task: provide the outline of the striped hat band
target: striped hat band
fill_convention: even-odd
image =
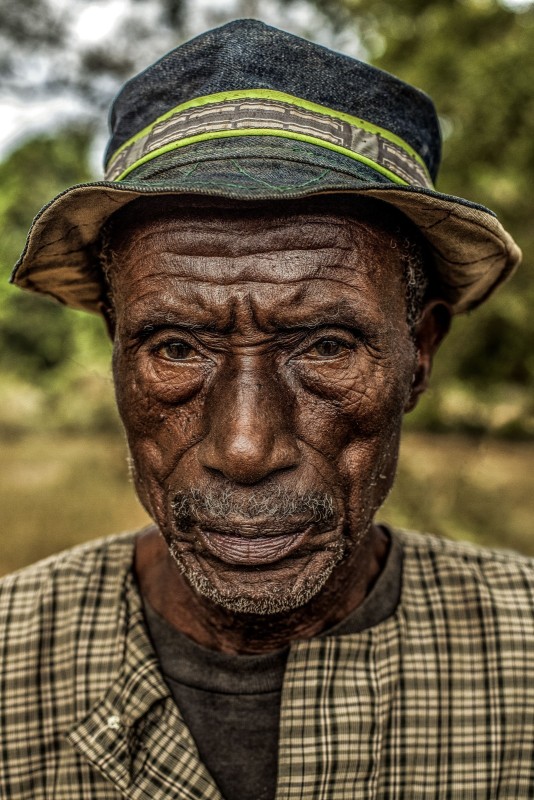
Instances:
[[[339,153],[363,164],[400,186],[409,185],[432,190],[433,184],[423,159],[410,145],[397,135],[368,121],[278,91],[254,89],[238,91],[228,91],[195,98],[168,111],[127,141],[114,153],[109,161],[105,178],[109,181],[122,181],[138,167],[167,152],[205,141],[234,137],[266,136],[297,140]]]

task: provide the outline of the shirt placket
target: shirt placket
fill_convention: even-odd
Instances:
[[[170,796],[187,800],[223,800],[211,776],[201,761],[194,741],[174,702],[163,678],[155,655],[146,633],[140,601],[134,589],[130,587],[128,604],[130,609],[122,667],[110,683],[106,691],[85,716],[73,725],[68,734],[68,739],[77,752],[113,786],[119,796],[131,800],[167,800]]]
[[[296,644],[292,647],[286,670],[282,699],[279,751],[279,767],[276,800],[337,800],[343,798],[354,800],[371,800],[377,796],[382,750],[382,741],[392,694],[395,690],[398,672],[399,650],[398,632],[393,619],[355,635],[326,637]]]

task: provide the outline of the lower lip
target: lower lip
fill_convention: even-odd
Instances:
[[[200,536],[208,551],[218,559],[230,564],[251,566],[274,563],[286,557],[299,548],[309,529],[305,529],[291,534],[281,534],[264,537],[248,537],[228,535],[212,531],[200,531]]]

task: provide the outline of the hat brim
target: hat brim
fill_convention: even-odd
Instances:
[[[253,148],[252,142],[215,142],[169,153],[142,166],[120,182],[102,181],[74,186],[61,193],[39,212],[31,227],[25,248],[10,279],[19,287],[47,295],[71,307],[99,313],[103,286],[97,249],[102,227],[113,213],[138,197],[154,195],[201,195],[248,201],[298,199],[320,194],[352,194],[377,199],[396,207],[422,232],[433,254],[436,273],[434,279],[440,294],[451,306],[454,313],[461,313],[477,306],[514,271],[521,259],[521,251],[491,211],[466,200],[417,187],[394,184],[364,164],[307,144],[281,141],[269,142],[265,138]]]

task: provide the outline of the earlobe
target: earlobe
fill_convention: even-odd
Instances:
[[[431,372],[434,356],[441,342],[446,335],[450,328],[452,314],[450,306],[444,300],[433,300],[426,305],[417,324],[414,335],[416,350],[416,359],[410,394],[404,409],[406,413],[414,409],[420,396],[427,388]]]

